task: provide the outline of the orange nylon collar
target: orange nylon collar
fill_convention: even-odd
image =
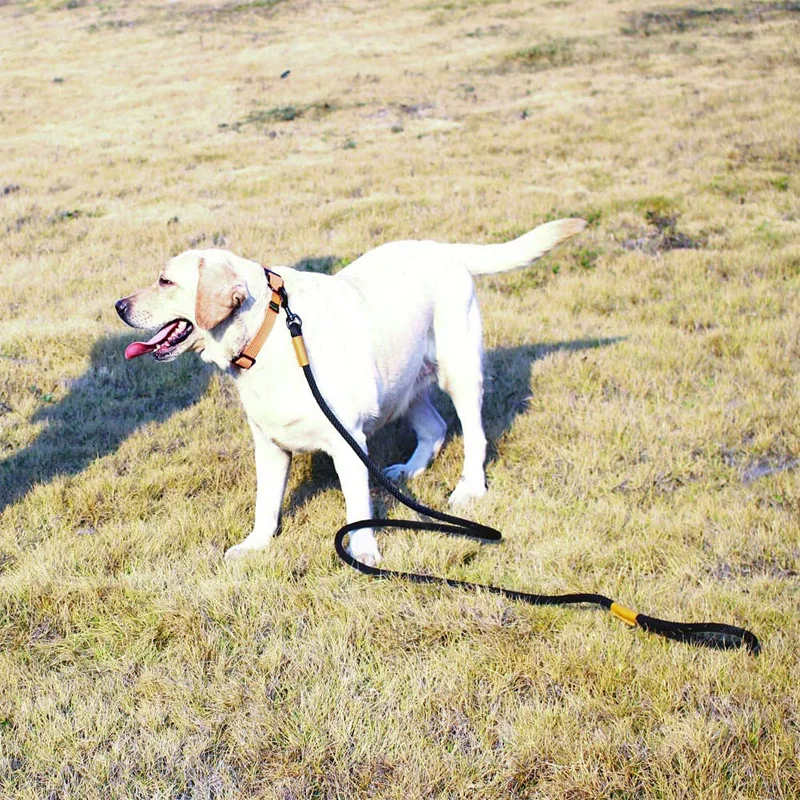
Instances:
[[[268,337],[277,319],[282,303],[282,293],[284,282],[281,276],[265,268],[265,274],[272,293],[264,320],[256,335],[237,357],[232,360],[233,364],[243,369],[249,369],[255,365],[257,355]]]

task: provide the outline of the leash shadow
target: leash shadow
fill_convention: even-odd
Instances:
[[[115,451],[137,429],[152,422],[162,422],[175,413],[195,403],[204,394],[212,370],[195,358],[179,359],[169,364],[159,364],[144,358],[134,366],[128,365],[123,356],[125,347],[131,340],[131,332],[104,337],[96,342],[92,349],[89,368],[70,385],[68,394],[56,403],[42,406],[32,417],[32,422],[45,423],[37,438],[26,447],[0,462],[0,513],[24,497],[35,485],[48,483],[57,477],[77,475],[97,459]]]

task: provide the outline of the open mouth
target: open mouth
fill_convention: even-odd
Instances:
[[[126,359],[130,360],[151,352],[155,360],[163,360],[173,354],[178,345],[188,337],[193,330],[193,325],[186,319],[177,319],[166,324],[151,338],[145,342],[134,342],[128,345],[124,354]]]

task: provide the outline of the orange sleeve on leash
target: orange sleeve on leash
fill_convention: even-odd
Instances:
[[[610,610],[613,615],[624,621],[627,625],[635,626],[637,622],[638,613],[630,609],[615,602],[611,603]]]

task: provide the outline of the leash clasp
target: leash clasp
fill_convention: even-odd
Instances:
[[[294,337],[301,335],[302,320],[300,316],[291,311],[288,302],[288,296],[285,289],[282,285],[277,292],[281,298],[281,304],[286,314],[286,324],[292,335]],[[296,326],[296,333],[293,327]]]
[[[292,342],[298,363],[301,368],[305,368],[309,365],[309,361],[302,334],[302,320],[300,316],[292,312],[288,304],[288,296],[283,285],[278,290],[281,299],[281,303],[286,315],[286,324],[291,336]]]

